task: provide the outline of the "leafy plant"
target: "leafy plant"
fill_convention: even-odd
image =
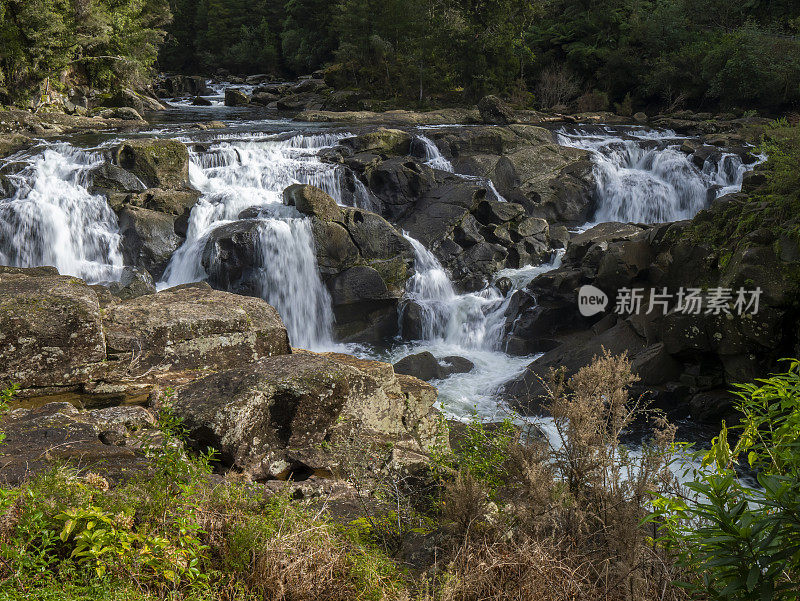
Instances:
[[[744,416],[738,425],[728,428],[725,423],[708,452],[696,455],[702,458],[702,467],[687,487],[695,494],[694,498],[659,497],[654,504],[655,509],[650,519],[662,525],[661,543],[676,552],[679,562],[696,577],[683,585],[693,591],[719,600],[774,599],[798,599],[800,577],[800,361],[790,360],[788,371],[756,382],[737,386],[738,408]],[[757,487],[750,487],[737,475],[743,464],[756,471]],[[735,435],[738,439],[732,447],[730,441]]]

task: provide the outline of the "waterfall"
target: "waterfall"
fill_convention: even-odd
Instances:
[[[435,143],[427,137],[423,135],[417,135],[414,139],[414,143],[421,147],[421,152],[426,165],[434,169],[445,171],[451,173],[455,173],[454,167],[450,161],[442,155]],[[493,181],[489,178],[468,175],[458,174],[461,178],[476,181],[485,186],[487,190],[497,201],[506,202],[506,200],[499,192],[496,188]]]
[[[501,350],[505,324],[505,314],[514,291],[525,286],[541,273],[558,268],[564,251],[558,253],[553,261],[539,266],[505,270],[498,273],[496,277],[508,277],[512,282],[512,289],[504,296],[496,287],[488,285],[478,292],[457,294],[445,269],[432,253],[413,237],[403,234],[413,247],[415,255],[415,273],[407,285],[401,312],[406,310],[409,302],[415,303],[420,311],[423,340],[440,342],[464,349]]]
[[[261,264],[258,279],[261,297],[278,309],[290,334],[292,344],[298,347],[309,348],[332,345],[332,332],[333,316],[330,296],[319,274],[309,219],[305,218],[267,219],[259,227],[258,251]]]
[[[237,142],[221,141],[203,153],[191,152],[190,181],[203,194],[190,215],[186,241],[174,254],[165,272],[161,288],[205,279],[207,275],[202,264],[202,254],[210,235],[215,229],[238,219],[243,211],[250,209],[248,217],[261,219],[258,247],[260,295],[278,310],[287,326],[292,344],[319,349],[330,344],[333,319],[329,296],[319,275],[309,221],[292,208],[283,205],[282,194],[285,188],[297,182],[319,187],[340,203],[342,198],[341,179],[335,165],[323,163],[317,156],[319,150],[336,144],[345,135],[327,134],[315,136],[298,135],[283,141],[269,140]]]
[[[101,154],[83,151],[64,143],[47,146],[40,154],[20,159],[26,164],[18,173],[8,176],[7,180],[14,189],[9,197],[0,199],[0,264],[20,267],[55,266],[61,274],[76,276],[92,283],[118,280],[123,267],[117,218],[103,196],[89,194],[90,171],[103,161]]]
[[[660,223],[688,219],[707,206],[709,199],[740,189],[743,176],[747,169],[739,157],[729,154],[707,159],[702,169],[696,167],[689,156],[680,151],[676,134],[672,132],[641,132],[633,130],[621,134],[609,128],[602,135],[579,130],[573,133],[562,130],[558,133],[559,144],[590,151],[594,164],[597,209],[594,218],[595,222],[615,221],[619,222]]]
[[[414,139],[421,147],[425,164],[433,168],[452,173],[454,173],[454,168],[451,162],[443,156],[434,142],[424,135],[419,135]]]

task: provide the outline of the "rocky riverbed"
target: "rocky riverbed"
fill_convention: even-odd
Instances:
[[[630,354],[642,385],[677,415],[716,419],[730,410],[726,386],[764,372],[779,354],[789,351],[792,317],[782,274],[795,260],[791,250],[762,235],[720,266],[720,251],[697,239],[701,224],[760,184],[751,146],[754,120],[661,117],[655,130],[643,125],[593,125],[612,116],[557,117],[516,112],[489,98],[472,111],[429,114],[324,113],[326,106],[292,105],[297,121],[284,121],[273,113],[289,106],[259,107],[270,90],[250,91],[246,103],[182,80],[168,84],[171,95],[216,98],[210,105],[183,101],[151,123],[105,117],[28,117],[11,111],[0,177],[0,299],[0,380],[21,387],[6,428],[5,477],[14,480],[43,460],[106,462],[113,478],[138,467],[141,436],[157,435],[147,406],[158,407],[166,391],[185,420],[194,444],[220,450],[223,466],[258,480],[328,474],[338,469],[329,443],[355,439],[393,447],[391,461],[418,463],[441,436],[440,409],[452,417],[501,414],[509,405],[525,414],[538,412],[539,380],[553,366],[573,373],[604,349]],[[663,315],[615,315],[612,310],[621,290],[714,286],[763,288],[762,310],[746,319],[701,315],[690,319],[668,304]],[[580,315],[577,290],[589,284],[608,295],[609,310],[591,317]],[[307,81],[274,93],[326,95]]]

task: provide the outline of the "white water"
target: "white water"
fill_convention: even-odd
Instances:
[[[611,128],[606,135],[583,132],[571,133],[563,130],[558,133],[559,144],[590,151],[594,164],[594,174],[597,182],[596,195],[597,208],[593,222],[614,222],[659,223],[689,219],[708,205],[709,199],[741,189],[742,177],[747,170],[738,156],[725,153],[718,162],[708,159],[701,170],[692,163],[691,158],[679,150],[678,137],[674,132],[630,131],[623,137]]]
[[[185,243],[174,255],[165,273],[161,288],[205,279],[207,275],[202,264],[202,254],[210,235],[215,229],[238,219],[239,214],[246,209],[256,209],[261,222],[260,250],[262,263],[259,272],[261,296],[278,310],[287,326],[292,344],[309,348],[323,348],[331,345],[332,314],[329,295],[319,275],[309,222],[294,209],[282,204],[283,189],[294,183],[310,184],[321,188],[340,203],[341,199],[340,179],[335,166],[323,163],[316,157],[319,150],[336,144],[344,135],[327,134],[315,136],[297,136],[281,141],[271,140],[238,142],[226,141],[214,145],[206,154],[191,153],[190,181],[203,195],[192,210]]]
[[[415,139],[422,146],[423,158],[426,164],[432,168],[452,173],[455,173],[454,167],[450,161],[442,155],[435,143],[427,137],[423,135],[417,135]],[[492,180],[484,177],[460,174],[456,174],[463,178],[476,181],[483,185],[497,201],[506,202],[506,199],[499,192],[496,188]]]
[[[79,277],[90,283],[119,280],[123,264],[117,218],[102,196],[89,194],[88,189],[91,169],[103,161],[100,153],[82,151],[64,143],[49,146],[36,156],[19,158],[27,164],[21,171],[8,177],[15,190],[11,196],[0,200],[0,264],[20,267],[55,266],[61,274]]]
[[[422,313],[422,339],[393,349],[391,359],[395,361],[409,354],[429,351],[439,359],[453,355],[466,357],[477,366],[470,373],[453,375],[446,379],[434,382],[439,391],[441,408],[454,417],[464,418],[475,412],[485,418],[493,418],[500,409],[496,396],[499,386],[522,373],[533,357],[512,357],[503,352],[503,338],[505,333],[506,311],[515,291],[524,287],[538,275],[557,268],[560,264],[563,252],[559,253],[552,262],[535,267],[503,270],[496,277],[509,277],[514,287],[504,296],[495,286],[487,285],[483,290],[473,293],[457,294],[446,271],[434,255],[418,241],[406,235],[415,252],[415,273],[407,285],[404,301],[417,303]],[[405,305],[401,304],[401,323]]]

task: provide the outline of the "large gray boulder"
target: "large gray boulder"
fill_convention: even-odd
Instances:
[[[433,407],[436,397],[435,389],[414,378],[395,375],[390,364],[361,360],[345,355],[302,352],[288,356],[269,358],[248,366],[211,375],[176,389],[172,401],[174,409],[182,415],[190,437],[199,448],[211,447],[220,451],[222,461],[256,480],[287,479],[303,480],[314,474],[331,474],[347,470],[347,463],[373,469],[380,467],[375,454],[392,444],[389,460],[399,465],[424,461],[424,453],[436,443],[440,423]],[[357,452],[336,455],[331,449],[343,448],[359,448],[364,457]]]
[[[112,305],[106,308],[103,320],[108,355],[124,363],[130,361],[126,366],[129,375],[157,372],[172,372],[201,369],[219,370],[290,352],[287,332],[277,311],[261,299],[239,296],[214,290],[208,284],[200,283],[175,287],[156,294],[139,297]]]
[[[106,359],[106,347],[100,306],[96,292],[84,282],[76,278],[60,276],[55,268],[23,269],[0,267],[0,382],[15,383],[23,389],[50,389],[58,387],[74,388],[88,382],[94,371]]]

